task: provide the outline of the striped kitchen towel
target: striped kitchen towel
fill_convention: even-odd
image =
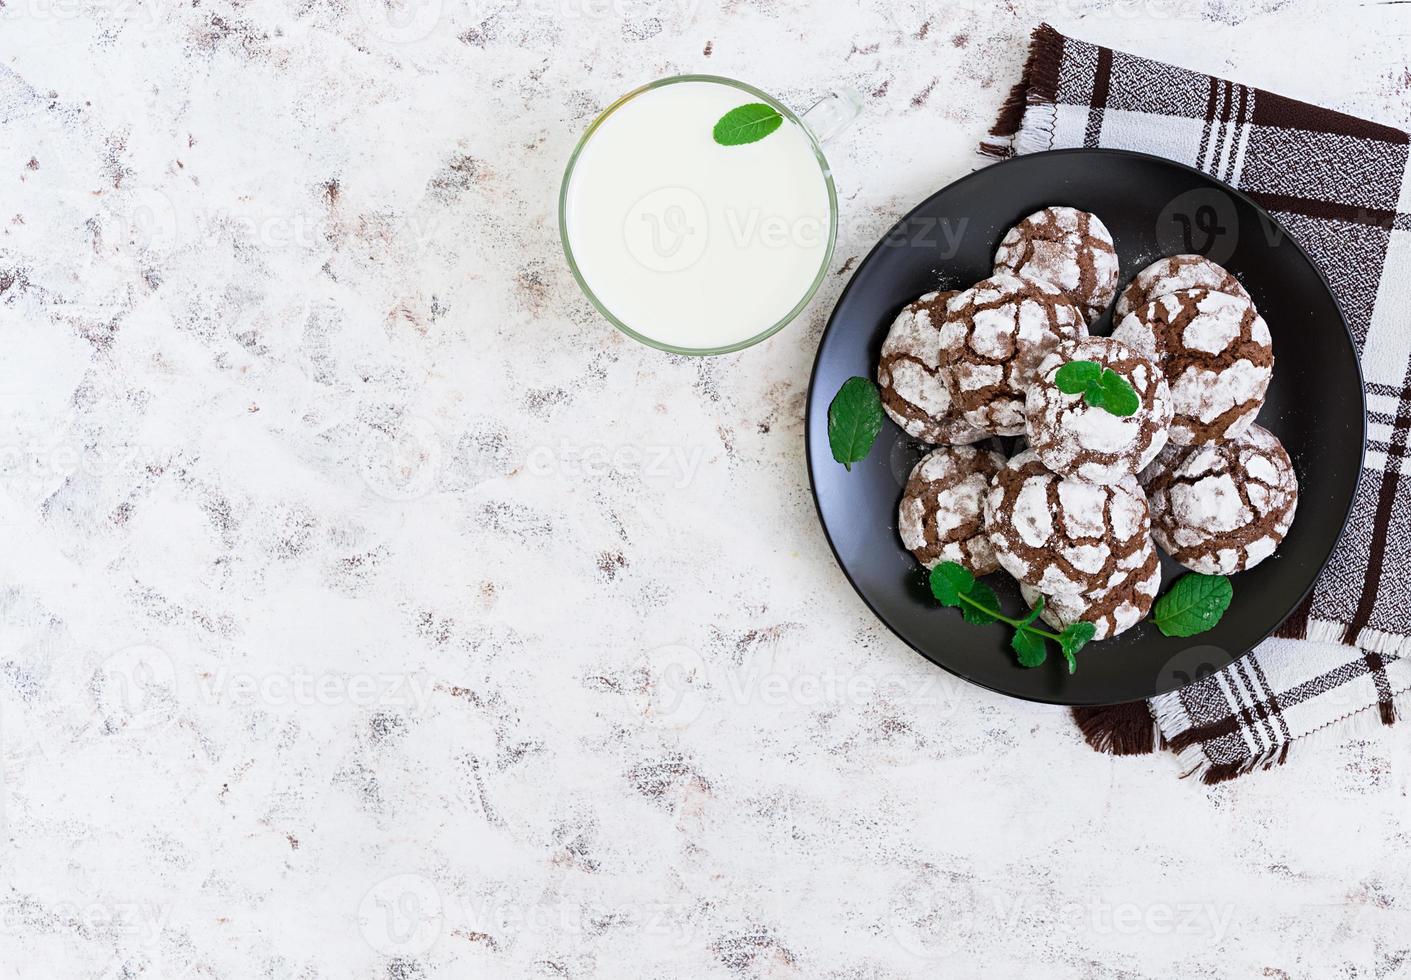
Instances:
[[[1151,751],[1160,743],[1177,751],[1186,771],[1213,783],[1286,762],[1291,748],[1310,736],[1346,736],[1348,730],[1395,722],[1398,700],[1411,686],[1411,247],[1411,173],[1406,132],[1192,71],[1066,37],[1046,24],[1035,30],[1025,70],[981,151],[989,160],[1062,147],[1110,147],[1156,154],[1202,169],[1249,194],[1272,213],[1320,264],[1343,308],[1361,353],[1369,416],[1365,465],[1348,528],[1311,596],[1277,634],[1239,662],[1147,703],[1074,712],[1093,747],[1125,755]]]

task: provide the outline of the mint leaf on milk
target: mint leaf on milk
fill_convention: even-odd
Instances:
[[[1162,634],[1172,637],[1188,637],[1207,631],[1218,623],[1232,601],[1233,587],[1227,576],[1186,573],[1175,584],[1156,604],[1153,618]]]
[[[730,110],[714,125],[713,136],[718,144],[726,146],[742,145],[757,142],[777,130],[783,124],[783,117],[775,108],[763,103],[750,103]]]
[[[1069,362],[1061,366],[1055,375],[1055,384],[1062,393],[1074,395],[1081,394],[1088,405],[1104,410],[1116,416],[1125,417],[1135,414],[1140,406],[1140,400],[1129,382],[1119,374],[1093,361],[1078,360]]]
[[[830,404],[828,411],[828,438],[833,457],[850,471],[852,464],[866,458],[882,426],[884,416],[880,395],[875,385],[864,377],[851,377],[843,384]]]

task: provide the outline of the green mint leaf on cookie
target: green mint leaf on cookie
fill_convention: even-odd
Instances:
[[[1135,414],[1140,406],[1140,400],[1129,382],[1119,374],[1093,361],[1070,361],[1061,366],[1055,375],[1055,383],[1061,392],[1072,395],[1081,394],[1090,407],[1102,409],[1116,416],[1125,417]]]
[[[962,608],[962,613],[967,622],[976,625],[986,625],[997,621],[997,616],[991,611],[1000,609],[998,600],[994,593],[985,583],[975,581],[968,595],[972,603],[966,603]]]
[[[1033,668],[1041,665],[1047,660],[1047,643],[1043,636],[1038,633],[1024,629],[1018,629],[1011,639],[1010,645],[1017,655],[1020,665],[1026,668]]]
[[[1113,415],[1126,418],[1136,413],[1140,406],[1140,400],[1130,383],[1119,374],[1109,369],[1105,369],[1098,384],[1102,393],[1102,402],[1100,406]]]
[[[742,145],[757,142],[777,130],[783,124],[783,117],[776,109],[764,103],[750,103],[730,110],[714,125],[713,136],[718,144],[726,146]]]
[[[853,376],[843,384],[828,408],[828,437],[834,459],[850,471],[852,464],[866,458],[882,426],[883,412],[880,396],[876,387],[869,379]]]
[[[1182,576],[1168,592],[1156,604],[1153,618],[1162,633],[1170,637],[1189,637],[1209,630],[1219,622],[1233,599],[1233,588],[1227,576],[1189,573]]]
[[[1055,382],[1060,391],[1067,394],[1081,394],[1086,392],[1092,384],[1099,380],[1103,369],[1097,362],[1080,360],[1069,362],[1061,366],[1055,376]]]
[[[976,585],[976,581],[972,573],[959,563],[946,561],[939,564],[930,572],[930,588],[935,597],[943,606],[954,607],[963,606],[962,597],[969,595]]]

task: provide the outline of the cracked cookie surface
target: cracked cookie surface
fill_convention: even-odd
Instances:
[[[1169,441],[1178,445],[1206,443],[1237,436],[1251,425],[1263,404],[1272,373],[1274,357],[1268,326],[1250,301],[1198,287],[1161,296],[1124,318],[1111,335],[1157,360],[1167,378],[1174,405]]]
[[[1041,594],[1045,601],[1040,618],[1060,632],[1074,622],[1090,622],[1095,628],[1094,640],[1102,640],[1116,636],[1135,626],[1146,618],[1160,589],[1162,575],[1159,555],[1153,542],[1148,537],[1142,563],[1126,580],[1111,588],[1085,595],[1045,595],[1030,585],[1020,583],[1020,592],[1032,609]]]
[[[1145,562],[1151,527],[1146,497],[1134,476],[1107,487],[1052,473],[1030,449],[1009,460],[993,480],[985,499],[985,521],[999,564],[1014,577],[1048,595],[1092,593],[1119,585]]]
[[[1252,301],[1250,296],[1238,279],[1222,266],[1203,256],[1194,254],[1180,254],[1157,260],[1137,274],[1118,298],[1113,317],[1114,324],[1120,323],[1121,319],[1159,297],[1190,288],[1203,288]]]
[[[1089,324],[1099,318],[1111,304],[1116,293],[1119,275],[1119,263],[1111,233],[1097,216],[1071,207],[1051,206],[1034,213],[1009,230],[996,252],[994,270],[1049,282],[1061,289],[1080,307]]]
[[[930,444],[969,444],[984,438],[985,434],[966,423],[955,406],[948,357],[942,357],[940,330],[946,303],[958,291],[939,291],[926,294],[903,309],[894,322],[882,346],[877,375],[884,411],[910,436]]]
[[[941,355],[950,365],[955,403],[967,423],[980,431],[997,435],[1019,435],[1025,431],[1024,408],[1025,392],[1034,379],[1039,362],[1062,341],[1085,337],[1088,329],[1079,309],[1052,284],[999,273],[949,298],[940,330]]]
[[[1278,439],[1265,428],[1254,424],[1239,437],[1217,444],[1203,445],[1163,454],[1145,476],[1152,515],[1153,535],[1164,550],[1186,568],[1206,574],[1231,574],[1253,567],[1274,553],[1291,527],[1297,507],[1298,483],[1291,459]]]
[[[972,446],[948,446],[936,449],[918,462],[911,472],[898,511],[898,530],[903,543],[928,570],[943,561],[956,561],[978,576],[998,571],[999,565],[984,527],[983,501],[992,479],[1005,464],[1004,456],[994,451]]]

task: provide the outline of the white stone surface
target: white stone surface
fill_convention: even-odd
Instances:
[[[855,4],[433,0],[403,10],[374,1],[6,0],[0,8],[0,529],[0,815],[0,978],[828,977],[1398,977],[1408,975],[1408,752],[1402,727],[1324,746],[1278,772],[1211,789],[1177,778],[1171,757],[1116,760],[1087,751],[1064,712],[992,696],[933,670],[879,626],[846,585],[817,527],[801,454],[804,389],[821,324],[857,259],[913,203],[960,174],[1020,68],[1028,30],[1044,17],[1074,33],[1411,127],[1411,6],[1306,0]],[[802,320],[756,350],[712,360],[675,359],[635,345],[600,322],[564,268],[556,232],[557,183],[573,143],[598,110],[640,81],[689,70],[741,76],[801,107],[838,80],[867,93],[867,116],[830,150],[845,210],[834,273]]]

